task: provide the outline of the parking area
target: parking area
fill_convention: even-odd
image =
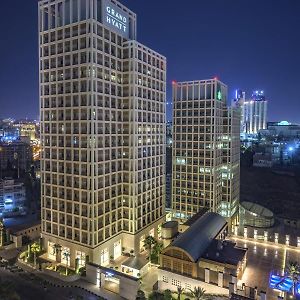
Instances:
[[[270,288],[269,287],[269,276],[270,272],[275,271],[284,271],[287,263],[290,261],[296,261],[300,264],[300,250],[293,249],[280,245],[273,245],[267,244],[263,242],[255,242],[244,239],[231,238],[231,240],[236,242],[238,246],[244,247],[248,248],[247,261],[247,266],[242,278],[238,283],[240,287],[243,283],[247,286],[253,287],[257,287],[258,292],[263,291],[267,293],[269,299],[277,299],[278,295],[281,293]]]

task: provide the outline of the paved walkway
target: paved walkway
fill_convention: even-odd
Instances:
[[[270,272],[274,271],[277,272],[284,272],[286,265],[289,261],[295,261],[300,262],[300,250],[293,247],[261,241],[255,241],[247,239],[231,237],[230,240],[236,242],[238,246],[248,248],[247,257],[247,266],[241,280],[239,280],[238,285],[241,286],[243,282],[250,287],[257,287],[260,293],[261,290],[267,292],[267,298],[271,300],[277,300],[278,295],[282,295],[283,294],[269,287],[269,280]]]

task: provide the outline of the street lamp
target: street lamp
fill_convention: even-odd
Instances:
[[[291,159],[291,163],[293,163],[293,157],[294,147],[290,146],[288,148],[289,153],[290,151]]]

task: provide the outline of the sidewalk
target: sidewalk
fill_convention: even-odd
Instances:
[[[52,277],[47,274],[43,273],[43,271],[36,270],[18,261],[16,264],[24,270],[30,273],[33,273],[38,277],[42,279],[50,285],[54,287],[65,288],[65,287],[70,288],[76,288],[84,290],[95,296],[101,297],[105,300],[122,300],[125,299],[116,294],[98,287],[93,284],[88,282],[83,279],[80,279],[74,282],[65,282],[56,278]]]

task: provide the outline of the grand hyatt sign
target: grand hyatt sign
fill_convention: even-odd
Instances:
[[[126,38],[129,38],[129,16],[119,8],[108,0],[103,0],[102,13],[102,22],[116,32]]]

